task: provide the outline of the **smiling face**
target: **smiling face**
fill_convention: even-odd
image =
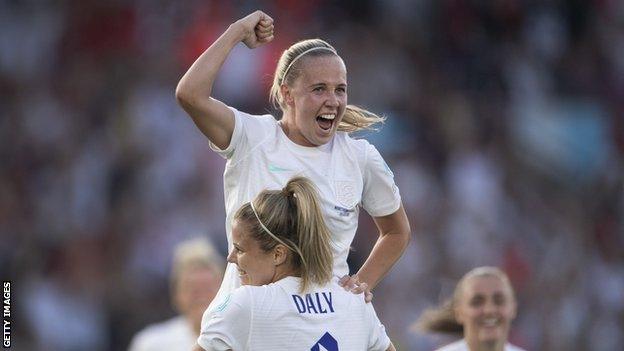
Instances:
[[[295,143],[305,146],[318,146],[328,143],[336,132],[338,125],[344,114],[347,103],[347,91],[346,68],[341,58],[334,55],[302,57],[299,70],[300,73],[291,86],[282,85],[282,92],[287,108],[285,112],[283,122],[286,127],[288,137]]]
[[[243,285],[261,286],[273,282],[276,277],[276,266],[275,257],[273,250],[266,252],[261,249],[259,242],[253,239],[249,234],[249,228],[245,223],[239,220],[235,220],[232,227],[232,238],[234,247],[228,256],[227,261],[236,264],[238,268],[239,276]]]
[[[489,275],[487,276],[477,276],[469,278],[465,281],[456,301],[455,313],[457,321],[464,326],[464,336],[470,347],[483,350],[483,346],[488,346],[488,349],[502,350],[507,338],[511,322],[516,316],[516,304],[510,287],[498,277]]]

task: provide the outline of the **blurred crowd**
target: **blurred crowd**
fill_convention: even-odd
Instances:
[[[169,300],[168,277],[174,244],[192,236],[206,236],[226,255],[222,174],[225,161],[209,150],[208,143],[176,103],[173,92],[179,78],[192,62],[233,21],[258,8],[275,18],[276,41],[253,51],[241,45],[231,54],[216,84],[214,96],[243,111],[259,114],[275,111],[268,104],[268,89],[279,53],[298,39],[320,37],[335,45],[348,66],[349,101],[389,117],[380,131],[361,134],[377,146],[394,172],[413,230],[413,239],[403,257],[374,292],[374,306],[399,350],[428,351],[450,337],[417,333],[411,326],[423,310],[450,296],[456,280],[475,265],[496,265],[508,272],[519,298],[519,316],[513,324],[510,341],[529,350],[618,350],[624,343],[624,2],[615,0],[523,1],[518,0],[254,1],[164,1],[130,0],[44,1],[0,1],[0,276],[11,280],[14,321],[12,340],[15,350],[123,350],[142,326],[174,316]],[[354,272],[364,262],[377,236],[372,220],[363,214],[349,261]]]

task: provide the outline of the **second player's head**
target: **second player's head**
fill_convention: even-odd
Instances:
[[[228,256],[228,262],[237,264],[241,280],[244,285],[264,285],[288,276],[300,276],[302,280],[301,290],[306,290],[311,283],[324,284],[332,278],[333,258],[330,241],[331,236],[322,216],[317,193],[313,183],[306,178],[297,177],[290,180],[282,190],[264,190],[251,202],[244,204],[236,213],[233,220],[232,237],[234,248]]]

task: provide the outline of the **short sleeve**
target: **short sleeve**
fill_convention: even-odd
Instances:
[[[252,300],[248,289],[241,287],[229,294],[208,313],[208,317],[203,321],[200,334],[197,341],[198,345],[207,351],[236,350],[241,350],[246,349],[247,343],[249,336],[252,311]]]
[[[243,157],[252,149],[269,135],[271,130],[277,122],[271,115],[252,115],[238,110],[232,107],[228,107],[234,114],[235,119],[234,130],[228,147],[222,150],[210,141],[210,148],[224,158],[228,160]]]
[[[226,159],[228,159],[232,156],[234,151],[241,142],[243,135],[243,131],[244,127],[243,124],[243,120],[239,111],[233,108],[228,106],[229,109],[234,113],[235,121],[234,130],[229,144],[227,148],[222,150],[212,142],[209,143],[211,149],[216,152],[221,156]]]
[[[362,200],[362,206],[372,217],[379,217],[389,215],[395,212],[399,209],[401,201],[399,190],[394,181],[394,175],[376,148],[372,144],[367,144],[366,159],[363,172],[364,180],[364,184]]]
[[[377,316],[373,306],[370,302],[365,305],[367,318],[369,325],[370,335],[368,343],[368,351],[383,351],[387,350],[391,342],[385,330],[384,325],[380,321]]]

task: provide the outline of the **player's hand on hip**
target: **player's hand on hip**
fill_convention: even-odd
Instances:
[[[269,42],[273,40],[274,36],[274,32],[273,19],[263,12],[258,10],[237,21],[234,25],[237,25],[242,32],[242,37],[241,41],[248,47],[253,49]]]
[[[364,282],[360,282],[358,276],[353,276],[345,275],[339,280],[339,284],[346,290],[351,292],[355,294],[359,294],[364,293],[365,300],[367,303],[371,302],[373,298],[373,294],[370,290],[368,284]]]

